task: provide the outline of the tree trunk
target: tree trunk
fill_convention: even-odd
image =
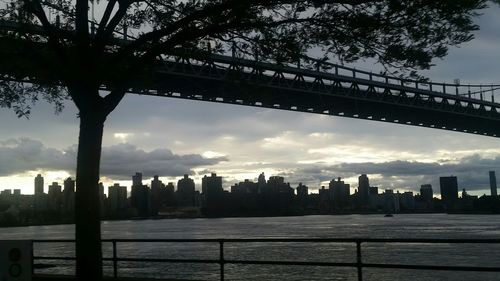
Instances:
[[[76,248],[76,270],[77,280],[102,280],[102,260],[100,220],[100,193],[98,184],[99,180],[99,171],[103,132],[105,117],[102,107],[98,106],[84,111],[80,110],[80,130],[77,161],[75,206],[75,226]]]

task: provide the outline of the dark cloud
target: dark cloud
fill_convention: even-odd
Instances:
[[[166,176],[179,176],[185,174],[193,174],[191,169],[196,167],[213,165],[228,160],[224,157],[212,158],[206,158],[197,154],[178,155],[167,149],[155,149],[148,152],[137,147],[131,144],[119,144],[107,147],[104,147],[102,151],[101,170],[101,175],[113,179],[129,179],[132,174],[137,171],[142,172],[146,177],[155,175]],[[26,138],[12,139],[0,142],[0,176],[7,176],[35,170],[62,170],[74,173],[76,162],[77,149],[76,145],[71,146],[64,150],[59,150],[46,147],[42,142]]]
[[[129,179],[132,171],[140,171],[146,176],[150,176],[157,175],[169,177],[180,176],[184,174],[195,174],[190,170],[195,167],[214,165],[222,161],[227,161],[226,157],[206,158],[197,154],[178,155],[167,149],[157,149],[147,152],[130,144],[118,144],[103,149],[102,155],[101,174],[116,179]]]
[[[11,139],[0,142],[0,176],[7,176],[33,170],[74,170],[75,164],[74,156],[63,151],[51,148],[45,147],[42,142],[26,138],[22,138],[18,139]]]
[[[344,163],[333,165],[319,165],[303,167],[295,170],[293,174],[288,174],[290,181],[300,181],[312,184],[329,180],[336,177],[346,177],[344,178],[356,177],[361,174],[365,174],[372,175],[371,185],[377,185],[383,188],[393,188],[408,189],[418,191],[421,184],[431,183],[437,192],[439,189],[439,177],[452,175],[457,176],[459,184],[459,188],[465,188],[468,190],[483,190],[489,188],[489,184],[488,171],[493,170],[500,172],[500,155],[493,158],[485,158],[478,155],[472,155],[454,161],[436,162],[398,161],[391,161],[379,163],[368,162],[362,163]]]

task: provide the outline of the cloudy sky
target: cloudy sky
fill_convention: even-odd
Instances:
[[[185,100],[128,95],[106,121],[101,170],[102,181],[107,185],[117,182],[129,185],[132,173],[143,172],[146,181],[158,173],[164,182],[175,181],[184,174],[192,174],[201,190],[200,177],[211,172],[216,172],[224,177],[226,189],[234,182],[256,178],[261,171],[267,175],[283,175],[294,187],[300,182],[306,183],[313,191],[333,178],[344,177],[354,190],[357,186],[357,176],[363,172],[369,175],[371,185],[402,190],[418,190],[421,184],[430,184],[439,192],[439,176],[458,175],[459,188],[465,188],[473,194],[489,193],[488,170],[496,170],[500,179],[500,139],[431,129],[362,120]],[[74,176],[78,123],[76,108],[69,101],[61,114],[55,115],[52,106],[41,102],[34,107],[30,119],[18,119],[12,111],[0,108],[0,190],[19,188],[26,194],[33,193],[33,177],[40,172],[45,178],[46,188],[53,181],[61,182],[65,177]],[[489,8],[478,22],[482,29],[476,33],[475,40],[452,50],[444,60],[435,61],[436,67],[420,73],[433,80],[452,82],[454,78],[460,78],[463,84],[500,82],[499,49],[500,43],[500,8]],[[367,61],[356,66],[365,69],[378,69]]]

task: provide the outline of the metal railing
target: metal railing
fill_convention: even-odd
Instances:
[[[112,243],[112,257],[105,257],[102,261],[110,261],[113,265],[113,278],[118,279],[118,262],[166,263],[211,264],[218,264],[219,268],[221,281],[225,280],[225,265],[265,265],[298,266],[340,267],[355,268],[357,271],[357,280],[363,281],[363,269],[367,268],[390,269],[425,270],[450,271],[500,272],[500,267],[468,266],[434,265],[403,264],[397,263],[364,263],[362,257],[362,244],[370,243],[409,244],[423,243],[430,244],[500,244],[500,239],[378,239],[352,238],[342,239],[304,238],[265,238],[263,239],[103,239],[102,243]],[[291,243],[295,244],[300,243],[351,243],[355,245],[356,251],[356,257],[355,262],[335,262],[268,260],[242,259],[231,259],[225,258],[225,251],[224,246],[228,243]],[[165,258],[147,258],[119,257],[117,249],[120,243],[209,243],[218,244],[218,259],[187,259]],[[33,266],[37,261],[46,260],[58,260],[75,261],[76,257],[46,256],[33,256]],[[74,240],[32,240],[33,244],[46,243],[74,243]]]

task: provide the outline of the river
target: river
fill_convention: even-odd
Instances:
[[[107,221],[102,223],[102,237],[107,239],[118,238],[330,238],[500,238],[500,215],[466,215],[422,214],[398,215],[387,217],[381,215],[358,215],[245,218],[143,220],[137,221]],[[500,245],[464,244],[393,244],[367,243],[363,246],[363,263],[392,263],[438,265],[486,266],[500,266]],[[224,253],[226,259],[240,259],[341,262],[356,262],[355,244],[339,243],[294,244],[284,243],[227,243]],[[246,265],[225,265],[226,280],[357,280],[356,268]],[[118,243],[118,257],[177,258],[197,258],[218,259],[219,244],[211,243],[193,244],[183,243]],[[219,266],[200,264],[172,264],[119,262],[119,276],[135,276],[197,280],[219,280]],[[500,280],[500,275],[495,273],[459,273],[389,269],[363,269],[364,280],[446,280],[481,281]],[[9,228],[0,228],[0,239],[74,239],[74,225],[53,225]],[[74,256],[74,245],[65,243],[51,244],[35,244],[35,255],[45,255]],[[58,267],[35,271],[41,273],[74,274],[74,263],[55,261]],[[103,256],[111,257],[111,243],[103,245]],[[112,275],[112,264],[105,262],[105,275]]]

